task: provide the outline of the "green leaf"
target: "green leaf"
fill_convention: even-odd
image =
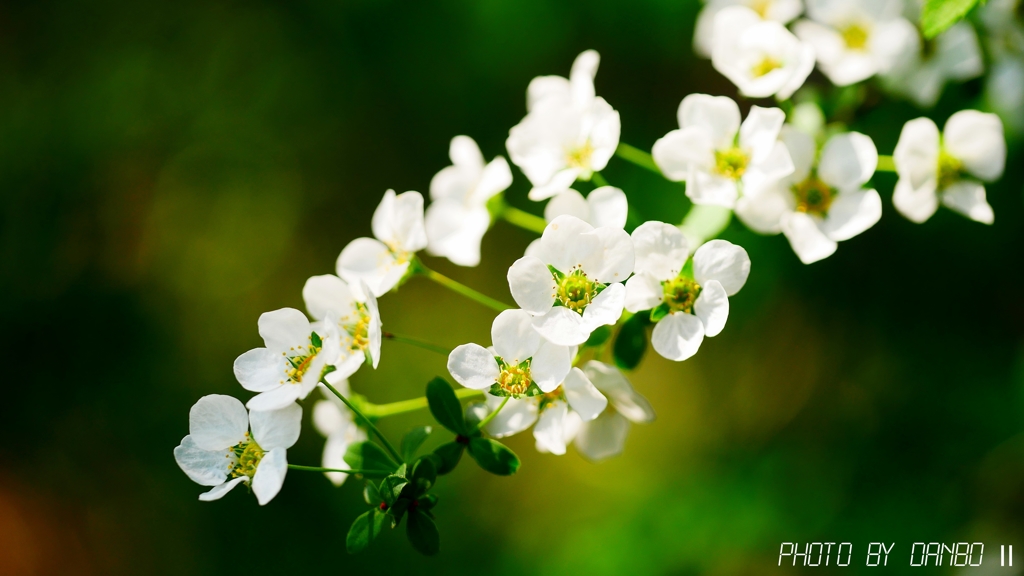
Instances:
[[[417,460],[412,467],[411,480],[415,488],[415,495],[422,494],[429,490],[435,483],[437,475],[437,470],[432,460],[426,456]]]
[[[439,458],[441,463],[437,468],[437,474],[442,475],[447,474],[455,469],[461,458],[465,445],[458,442],[451,442],[440,446],[432,453]]]
[[[365,483],[363,495],[367,504],[374,507],[378,507],[384,500],[381,496],[379,491],[375,483],[369,481]]]
[[[393,505],[401,495],[402,491],[409,483],[407,479],[401,476],[391,475],[385,478],[381,483],[379,490],[381,496],[389,506]]]
[[[650,311],[650,321],[654,323],[659,321],[669,314],[670,310],[669,306],[664,302]]]
[[[414,549],[423,554],[429,556],[437,554],[439,550],[439,534],[434,522],[425,512],[417,508],[409,513],[407,525],[407,536]]]
[[[510,475],[515,473],[521,464],[518,458],[509,448],[494,440],[485,438],[472,438],[469,444],[469,454],[483,469],[497,475]]]
[[[604,325],[606,326],[601,326],[594,330],[584,345],[588,347],[595,347],[599,346],[608,340],[612,334],[612,330],[611,326]]]
[[[418,499],[419,505],[420,510],[429,510],[433,509],[436,505],[438,500],[438,496],[431,494],[427,494],[422,496]]]
[[[925,0],[921,13],[921,27],[926,38],[931,39],[940,34],[957,22],[965,17],[970,10],[977,4],[979,0]]]
[[[377,509],[372,509],[357,517],[351,526],[346,539],[346,548],[349,553],[354,554],[365,550],[369,545],[382,531],[388,515]]]
[[[444,427],[456,434],[465,436],[467,432],[461,404],[455,394],[450,384],[444,378],[436,377],[427,384],[426,394],[430,410],[435,419]]]
[[[649,323],[649,316],[642,314],[635,314],[624,323],[617,336],[613,348],[613,354],[616,365],[620,368],[630,370],[636,367],[640,362],[647,348],[647,337],[646,328]]]
[[[364,474],[368,477],[382,478],[394,471],[399,466],[388,455],[384,450],[372,442],[367,441],[349,445],[344,458],[345,462],[353,469],[359,470],[380,471],[379,475],[376,473]]]
[[[400,447],[400,453],[404,461],[409,462],[414,458],[416,452],[423,443],[432,432],[432,427],[428,426],[422,426],[411,429],[403,438]]]

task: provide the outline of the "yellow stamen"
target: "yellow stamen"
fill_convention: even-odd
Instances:
[[[824,217],[827,213],[834,198],[834,192],[832,188],[815,176],[811,176],[802,182],[794,186],[792,190],[796,198],[796,207],[797,211]]]
[[[701,286],[694,280],[687,277],[680,276],[662,283],[664,301],[672,312],[679,312],[692,313],[693,306],[701,291]]]
[[[715,151],[715,171],[722,176],[735,180],[740,179],[744,174],[749,162],[749,157],[743,150],[737,147],[728,149]]]

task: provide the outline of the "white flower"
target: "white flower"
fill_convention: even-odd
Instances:
[[[784,126],[781,136],[790,152],[796,169],[794,173],[756,198],[742,198],[737,206],[736,214],[748,227],[765,234],[784,233],[801,261],[808,264],[829,256],[836,250],[838,241],[847,240],[867,230],[880,219],[882,211],[881,199],[876,190],[862,188],[874,173],[878,159],[877,150],[870,137],[856,132],[837,134],[831,137],[823,147],[820,158],[816,161],[816,144],[811,136],[790,126]]]
[[[521,168],[533,185],[529,195],[531,200],[544,200],[568,188],[578,179],[589,180],[594,172],[604,168],[618,145],[620,130],[620,115],[602,98],[596,96],[593,82],[599,62],[599,54],[591,49],[580,54],[573,63],[569,79],[556,76],[536,77],[528,87],[528,114],[519,124],[511,129],[506,144],[510,159]]]
[[[370,289],[362,282],[362,289],[354,292],[345,281],[333,275],[322,275],[309,278],[303,288],[302,294],[308,311],[314,319],[325,322],[333,322],[337,327],[339,355],[334,363],[336,370],[328,375],[332,382],[350,377],[363,364],[369,361],[375,369],[379,363],[382,338],[381,328],[382,324],[376,299]]]
[[[375,238],[358,238],[350,242],[339,255],[336,266],[337,275],[346,281],[354,292],[360,292],[360,281],[365,282],[377,298],[386,293],[399,283],[406,274],[416,252],[428,246],[424,222],[423,199],[419,192],[411,191],[398,195],[392,190],[388,190],[372,216],[371,225]]]
[[[936,211],[940,201],[948,207],[976,221],[991,225],[995,215],[986,200],[985,186],[980,182],[993,182],[1001,176],[1005,167],[1006,149],[1002,124],[998,116],[973,110],[963,110],[952,115],[947,121],[941,137],[935,123],[926,117],[908,121],[903,128],[893,156],[899,178],[893,196],[894,206],[907,218],[918,223],[924,222]]]
[[[327,438],[322,455],[322,467],[326,468],[347,470],[351,467],[343,460],[349,445],[367,440],[367,434],[356,425],[352,412],[346,407],[332,393],[324,392],[326,399],[315,402],[313,409],[313,422],[318,432]],[[324,472],[325,476],[336,486],[343,485],[349,474],[338,472]],[[341,381],[335,386],[344,396],[349,394],[348,381]]]
[[[575,189],[569,189],[553,197],[545,207],[544,214],[545,220],[549,223],[559,216],[570,215],[580,219],[596,228],[608,226],[624,230],[628,216],[628,202],[625,194],[621,189],[611,186],[604,186],[593,189],[585,198]],[[530,243],[525,252],[525,256],[537,256],[541,238],[537,238]]]
[[[742,6],[732,6],[720,10],[715,19],[715,32],[712,56],[712,62],[715,69],[732,81],[743,95],[758,98],[774,96],[782,100],[788,99],[805,81],[813,69],[815,61],[814,50],[809,44],[802,42],[780,23],[762,19],[755,11]]]
[[[859,82],[879,73],[885,73],[897,65],[900,59],[910,57],[917,32],[915,26],[901,16],[902,0],[861,0],[857,2],[846,0],[807,0],[807,13],[811,20],[800,20],[794,26],[794,31],[798,37],[814,47],[818,64],[825,75],[838,87]]]
[[[647,399],[635,391],[630,383],[618,369],[597,361],[589,361],[583,369],[588,378],[601,393],[608,398],[610,405],[599,417],[588,422],[581,422],[575,435],[574,445],[579,452],[591,460],[596,461],[617,455],[622,452],[631,423],[649,423],[655,419],[655,414]]]
[[[676,361],[686,360],[695,354],[704,338],[718,335],[725,326],[729,310],[728,297],[738,292],[746,282],[750,267],[750,261],[745,249],[723,240],[713,240],[699,247],[693,255],[692,275],[683,270],[689,255],[686,239],[678,228],[664,223],[651,221],[640,226],[633,232],[632,237],[636,252],[636,274],[626,283],[625,309],[635,313],[652,309],[652,319],[657,322],[652,335],[652,346],[663,357]]]
[[[449,372],[458,383],[468,388],[480,390],[488,390],[501,395],[521,396],[530,392],[533,384],[542,392],[546,393],[554,391],[570,371],[572,358],[568,347],[555,345],[543,339],[532,326],[532,317],[524,310],[507,310],[500,313],[493,321],[491,331],[493,351],[476,344],[461,344],[450,353],[447,365]]]
[[[980,76],[985,69],[980,48],[974,28],[966,22],[961,22],[954,25],[933,40],[924,40],[924,45],[918,35],[914,35],[912,54],[904,63],[899,63],[885,79],[890,89],[909,98],[922,107],[931,107],[936,104],[947,81],[956,81],[961,82]]]
[[[449,155],[453,165],[443,169],[434,176],[430,184],[431,205],[426,210],[425,227],[428,240],[427,251],[433,255],[446,257],[455,264],[466,266],[477,266],[480,261],[480,246],[482,238],[490,224],[490,215],[486,206],[489,199],[508,188],[512,181],[512,175],[506,160],[500,156],[485,164],[484,157],[474,140],[467,136],[456,136],[451,141]]]
[[[260,505],[264,505],[274,498],[282,486],[287,470],[286,450],[296,442],[300,433],[302,408],[294,402],[278,410],[248,412],[239,400],[226,395],[209,395],[203,397],[191,408],[189,416],[189,433],[174,450],[175,459],[182,470],[197,484],[214,487],[198,498],[203,501],[212,501],[220,498],[240,483],[250,484]]]
[[[709,204],[732,208],[740,194],[755,195],[765,187],[792,173],[793,164],[785,145],[777,140],[786,115],[778,108],[751,107],[748,116],[741,126],[739,107],[729,97],[717,97],[701,94],[692,94],[684,98],[678,110],[680,129],[674,130],[658,140],[652,150],[653,158],[666,177],[675,181],[686,181],[686,194],[695,204]]]
[[[572,368],[559,387],[550,393],[520,398],[510,398],[504,407],[485,427],[488,434],[497,438],[509,436],[534,426],[533,434],[538,451],[560,455],[565,454],[567,442],[571,442],[572,437],[566,437],[565,428],[578,428],[579,423],[592,421],[605,410],[608,400],[594,385],[586,373],[578,368]],[[468,410],[470,419],[481,420],[504,402],[503,398],[488,394],[484,403],[470,406]]]
[[[715,37],[714,32],[715,17],[723,9],[730,6],[744,6],[753,10],[760,17],[768,21],[773,21],[785,25],[798,16],[803,10],[803,4],[801,0],[709,0],[701,10],[697,17],[694,35],[694,52],[705,58],[711,57]]]
[[[290,307],[262,314],[258,320],[259,332],[265,343],[265,347],[256,348],[242,354],[234,361],[234,374],[244,389],[260,393],[248,401],[247,406],[252,411],[274,410],[283,408],[299,399],[304,399],[316,386],[320,379],[326,376],[330,378],[329,367],[337,361],[340,353],[340,339],[336,322],[326,321],[311,325],[303,313]]]
[[[608,226],[596,228],[573,216],[565,215],[556,218],[546,227],[533,255],[523,256],[510,267],[507,275],[512,296],[521,308],[534,316],[533,325],[545,339],[563,346],[574,346],[584,343],[597,327],[616,323],[621,315],[626,288],[621,284],[633,271],[633,247],[628,234],[622,229]]]

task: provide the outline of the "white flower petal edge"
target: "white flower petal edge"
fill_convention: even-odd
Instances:
[[[357,297],[361,297],[361,281],[367,284],[375,296],[380,297],[396,286],[406,273],[416,252],[427,247],[428,242],[424,218],[424,201],[419,192],[411,191],[396,195],[395,190],[388,190],[373,214],[371,226],[375,238],[358,238],[349,243],[342,251],[337,260],[336,267],[337,275],[346,281]]]

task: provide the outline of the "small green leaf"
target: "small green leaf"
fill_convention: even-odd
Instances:
[[[381,496],[389,506],[393,505],[401,495],[403,490],[409,483],[407,479],[401,476],[393,475],[385,477],[381,484],[379,490]]]
[[[925,37],[931,40],[965,17],[970,10],[977,4],[979,0],[925,0],[921,13],[921,26]]]
[[[521,464],[518,458],[509,448],[494,440],[485,438],[472,438],[469,444],[469,454],[483,469],[497,475],[510,475],[515,473]]]
[[[440,464],[437,468],[437,474],[442,475],[447,474],[455,469],[461,458],[465,445],[458,442],[451,442],[440,446],[432,453],[440,459]]]
[[[426,394],[430,410],[435,419],[443,426],[455,434],[466,435],[466,428],[461,405],[450,384],[444,378],[436,377],[427,384]]]
[[[415,488],[415,495],[422,494],[429,490],[435,483],[437,475],[437,470],[433,461],[429,457],[424,457],[417,460],[412,467],[411,480]]]
[[[392,472],[399,466],[388,455],[384,450],[371,442],[367,441],[349,445],[344,458],[345,462],[353,469],[382,472],[366,474],[367,477],[383,478]]]
[[[369,506],[378,507],[384,500],[381,496],[375,483],[367,481],[364,487],[364,499]]]
[[[601,326],[594,330],[584,345],[588,347],[596,347],[606,342],[612,336],[612,328],[606,325],[605,326]]]
[[[388,513],[394,518],[394,525],[399,524],[412,502],[410,499],[404,498],[398,500],[389,508]]]
[[[556,281],[560,281],[565,278],[565,274],[560,271],[553,266],[549,264],[547,267],[554,277]]]
[[[670,310],[669,306],[664,302],[650,311],[650,321],[654,323],[659,321],[669,314]]]
[[[356,518],[349,530],[346,540],[346,549],[351,555],[365,550],[369,545],[382,531],[388,515],[375,508],[368,511]]]
[[[624,323],[617,336],[613,348],[613,354],[616,365],[620,368],[629,370],[635,368],[640,362],[647,348],[647,337],[646,328],[649,323],[649,316],[642,314],[635,314]]]
[[[418,499],[419,505],[420,510],[430,510],[436,506],[438,499],[436,495],[431,494],[427,494],[422,496]]]
[[[429,556],[437,554],[439,550],[439,534],[434,522],[426,512],[419,509],[410,512],[407,524],[407,536],[414,549],[423,554]]]
[[[432,427],[428,426],[420,426],[413,429],[406,434],[401,441],[400,450],[401,455],[404,461],[409,462],[414,458],[416,452],[423,443],[432,432]]]

